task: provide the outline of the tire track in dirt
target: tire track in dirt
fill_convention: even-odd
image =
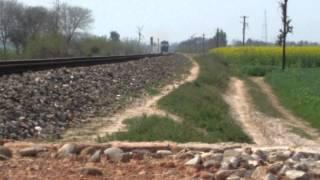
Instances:
[[[147,96],[143,98],[138,99],[131,105],[127,108],[116,113],[110,117],[106,117],[94,120],[81,130],[84,134],[82,135],[73,130],[71,130],[65,134],[65,137],[63,141],[76,140],[82,140],[86,139],[89,141],[93,140],[99,136],[105,136],[106,134],[110,134],[121,131],[126,131],[126,126],[123,122],[124,120],[132,118],[146,115],[148,116],[153,115],[166,116],[172,119],[177,122],[182,122],[183,120],[179,117],[175,115],[168,112],[162,110],[157,107],[157,102],[162,98],[167,95],[180,86],[188,82],[191,82],[197,79],[199,74],[200,68],[199,66],[191,56],[186,56],[192,63],[192,67],[189,74],[184,75],[182,79],[166,86],[160,89],[160,94],[153,96]]]
[[[252,139],[256,144],[261,145],[282,145],[297,146],[301,145],[312,146],[319,144],[314,140],[307,139],[291,132],[287,124],[288,120],[288,117],[284,116],[284,118],[278,118],[270,117],[258,111],[254,106],[251,99],[244,81],[240,79],[236,78],[231,78],[229,89],[224,96],[226,102],[230,105],[232,114],[234,118],[240,123],[244,130]],[[296,125],[300,128],[300,122]],[[275,106],[278,110],[281,107]],[[272,95],[271,90],[268,95]]]

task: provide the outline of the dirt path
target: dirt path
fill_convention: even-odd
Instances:
[[[262,90],[268,97],[273,107],[274,107],[279,111],[286,121],[285,123],[286,123],[290,126],[298,128],[302,130],[308,134],[314,139],[318,139],[320,136],[319,131],[315,129],[310,127],[311,126],[305,122],[307,121],[301,120],[303,119],[297,117],[294,115],[288,110],[282,106],[278,99],[274,94],[270,85],[265,82],[263,78],[252,78],[253,82],[255,82]]]
[[[253,140],[256,144],[261,145],[286,145],[293,146],[302,145],[313,146],[319,144],[317,140],[311,140],[300,136],[292,132],[290,127],[287,122],[293,123],[294,120],[295,127],[305,130],[311,129],[303,125],[303,123],[297,122],[298,120],[283,107],[279,104],[276,98],[273,94],[270,87],[269,88],[265,87],[266,85],[263,80],[257,80],[259,85],[263,85],[262,88],[269,97],[273,99],[274,106],[281,111],[288,112],[283,114],[284,118],[279,118],[269,117],[262,113],[256,110],[252,103],[251,98],[248,93],[248,91],[244,81],[237,78],[232,78],[231,80],[229,89],[225,96],[225,99],[230,106],[232,112],[235,119],[238,120],[246,132]]]
[[[120,131],[124,131],[127,129],[123,123],[124,120],[145,115],[154,115],[167,116],[172,119],[178,122],[182,122],[181,118],[175,115],[169,113],[162,110],[157,107],[157,102],[162,98],[170,93],[177,88],[183,84],[196,80],[198,76],[200,69],[198,64],[190,56],[186,56],[192,61],[192,67],[189,74],[185,75],[182,79],[184,80],[177,81],[162,88],[159,94],[155,96],[147,96],[143,98],[139,99],[126,109],[119,112],[110,117],[106,117],[102,118],[94,119],[85,127],[81,129],[71,129],[65,133],[64,141],[87,140],[89,141],[94,139],[98,136],[103,136],[109,133],[109,134]]]

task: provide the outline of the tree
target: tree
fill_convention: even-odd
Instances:
[[[6,56],[7,50],[7,44],[9,40],[10,34],[10,32],[14,29],[15,23],[14,19],[15,15],[15,12],[19,11],[16,9],[20,6],[19,5],[15,0],[0,0],[0,38],[3,48],[4,53]]]
[[[79,30],[86,30],[90,25],[93,21],[92,15],[90,10],[85,8],[69,6],[66,4],[62,4],[60,8],[60,24],[59,28],[61,28],[62,33],[65,37],[68,44],[69,44],[73,37],[75,33]]]
[[[119,42],[120,40],[120,34],[118,32],[114,31],[110,32],[110,37],[111,41],[115,42]]]
[[[288,12],[288,0],[282,0],[284,1],[280,2],[280,6],[282,11],[282,21],[283,27],[280,31],[279,40],[282,44],[283,51],[282,56],[282,70],[284,71],[286,67],[286,45],[287,35],[293,31],[293,26],[289,25],[291,24],[291,18],[290,20],[287,14]]]
[[[16,15],[14,19],[16,19],[15,25],[13,29],[10,33],[10,38],[11,42],[15,45],[17,53],[18,53],[21,46],[25,49],[27,42],[41,35],[41,34],[45,34],[49,32],[50,31],[50,27],[48,25],[49,20],[50,16],[49,17],[49,12],[46,8],[42,7],[28,7],[24,8],[22,7],[14,13],[16,14]]]

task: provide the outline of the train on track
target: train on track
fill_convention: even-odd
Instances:
[[[161,53],[168,53],[169,51],[169,42],[167,41],[162,41],[161,44]]]

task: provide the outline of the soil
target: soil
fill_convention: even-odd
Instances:
[[[283,107],[279,102],[277,98],[273,93],[271,87],[261,78],[253,78],[253,81],[259,85],[263,91],[267,96],[274,107],[282,114],[283,118],[278,118],[270,117],[260,112],[255,108],[253,104],[247,88],[244,81],[240,79],[236,78],[232,78],[230,82],[230,86],[228,91],[224,96],[231,108],[232,113],[235,119],[240,123],[244,130],[252,139],[256,144],[261,145],[278,145],[301,146],[313,146],[319,144],[319,140],[315,137],[318,137],[316,130],[303,123],[303,121],[295,116],[290,112]],[[291,131],[292,127],[300,129],[309,134],[314,138],[310,139],[306,138],[294,133]]]

